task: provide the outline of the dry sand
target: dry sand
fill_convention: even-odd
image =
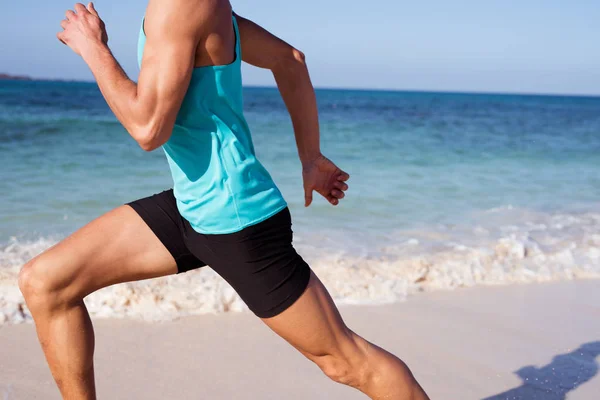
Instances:
[[[600,353],[600,280],[503,287],[482,287],[416,295],[404,303],[382,306],[341,306],[342,316],[353,330],[404,359],[433,399],[442,400],[484,399],[489,400],[600,400],[600,377],[597,372]],[[99,399],[318,399],[349,400],[367,398],[361,393],[329,381],[316,367],[249,313],[191,317],[172,322],[150,323],[128,320],[95,319],[97,341],[96,366]],[[32,324],[0,326],[0,400],[60,399],[46,366]]]

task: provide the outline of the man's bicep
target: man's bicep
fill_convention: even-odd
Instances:
[[[170,131],[175,122],[176,117],[189,86],[194,65],[200,27],[196,22],[199,18],[189,18],[191,4],[174,1],[169,3],[155,3],[162,7],[149,8],[144,25],[144,29],[146,37],[138,85],[138,103],[146,117],[146,128],[156,132]]]
[[[148,36],[142,62],[138,85],[138,94],[149,97],[150,102],[156,102],[155,107],[171,106],[178,109],[188,88],[194,64],[196,45],[193,38],[168,36],[158,37]]]
[[[175,98],[183,97],[188,88],[194,63],[194,51],[195,49],[192,42],[186,44],[182,41],[160,40],[154,45],[158,48],[153,50],[151,55],[143,59],[140,73],[139,84],[139,91],[155,91],[159,95],[175,96]]]
[[[294,48],[286,42],[272,34],[257,24],[236,14],[240,32],[240,39],[242,47],[242,57],[243,61],[255,66],[262,68],[273,69],[281,60],[289,57],[293,57]]]

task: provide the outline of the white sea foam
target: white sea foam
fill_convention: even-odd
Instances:
[[[600,278],[600,213],[558,214],[547,214],[510,207],[504,207],[474,216],[476,222],[458,226],[441,226],[431,229],[393,232],[386,241],[370,251],[349,251],[340,246],[325,248],[321,236],[298,238],[297,248],[325,284],[338,303],[386,303],[400,301],[415,292],[468,286],[542,282],[586,278]],[[99,317],[129,317],[153,321],[169,319],[187,315],[240,311],[248,309],[230,286],[208,267],[186,274],[140,282],[117,285],[99,291],[86,298],[86,303],[92,315]],[[55,240],[47,239],[26,242],[13,239],[0,250],[0,324],[31,321],[30,315],[17,286],[18,271],[25,262],[53,244]],[[340,240],[329,240],[330,244]]]

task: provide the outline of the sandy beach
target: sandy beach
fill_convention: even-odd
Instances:
[[[407,302],[381,306],[341,305],[341,312],[348,325],[366,338],[398,355],[407,362],[433,399],[538,400],[593,400],[599,392],[598,359],[600,355],[600,280],[583,280],[557,283],[473,288],[411,296]],[[318,399],[347,400],[367,398],[361,393],[331,382],[313,365],[248,312],[197,316],[168,322],[152,323],[121,319],[95,319],[97,347],[96,352],[96,376],[99,399]],[[3,400],[60,399],[46,366],[32,324],[0,326],[0,395]]]

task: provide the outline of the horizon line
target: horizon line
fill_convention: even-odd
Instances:
[[[382,92],[405,93],[454,94],[479,95],[493,95],[508,96],[512,95],[525,96],[550,97],[570,97],[593,98],[600,98],[600,93],[594,94],[570,93],[545,93],[529,92],[509,91],[505,92],[499,91],[485,91],[453,89],[438,90],[428,89],[413,89],[407,88],[399,89],[389,88],[391,89],[379,88],[351,87],[321,86],[314,86],[314,90],[334,90],[357,91],[371,91]],[[81,83],[96,84],[96,81],[92,80],[67,79],[57,78],[42,78],[27,76],[11,76],[19,79],[0,79],[0,81],[4,80],[11,81],[50,82],[64,82]],[[276,85],[245,84],[242,88],[278,89]],[[10,74],[3,74],[10,76]]]

